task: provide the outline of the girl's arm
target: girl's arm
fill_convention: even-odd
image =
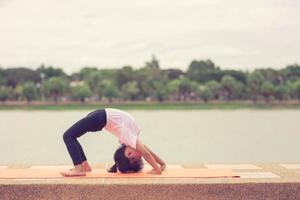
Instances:
[[[139,141],[137,141],[136,146],[136,150],[140,152],[143,158],[152,166],[154,170],[157,174],[161,174],[161,169],[156,162],[155,158],[152,155],[150,151],[146,148],[144,144],[143,144]]]
[[[161,170],[163,171],[166,167],[166,165],[164,161],[157,155],[153,152],[145,145],[144,146],[151,154],[157,163],[161,165]]]

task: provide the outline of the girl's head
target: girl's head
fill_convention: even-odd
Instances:
[[[143,162],[140,154],[134,149],[128,146],[122,144],[115,152],[114,157],[115,164],[107,171],[112,172],[117,172],[117,170],[118,170],[123,173],[130,172],[139,172],[143,167]]]

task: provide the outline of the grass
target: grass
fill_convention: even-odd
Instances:
[[[91,104],[69,103],[70,104],[17,104],[19,105],[13,104],[0,104],[0,110],[50,110],[54,111],[75,110],[92,110],[101,108],[110,107],[116,108],[124,110],[210,110],[214,109],[221,110],[251,109],[300,109],[300,104],[296,103],[292,104],[267,104],[261,103],[257,104],[241,102],[237,103],[237,102],[228,103],[228,102],[220,102],[218,103],[158,103],[117,103],[109,104],[105,103]]]

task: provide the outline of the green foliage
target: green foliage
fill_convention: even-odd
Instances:
[[[251,99],[255,102],[264,98],[268,102],[273,99],[279,100],[296,99],[300,99],[300,66],[297,64],[290,65],[283,69],[279,70],[268,68],[262,69],[258,69],[252,72],[245,72],[237,70],[222,70],[218,67],[210,60],[193,60],[186,71],[175,69],[160,69],[160,64],[158,59],[154,55],[142,68],[134,69],[130,66],[125,66],[120,69],[99,69],[95,67],[85,67],[69,76],[61,69],[43,65],[34,71],[26,68],[18,68],[2,69],[0,66],[0,86],[2,89],[2,99],[20,100],[25,98],[29,101],[41,98],[43,100],[51,98],[58,102],[59,98],[79,100],[83,102],[88,98],[96,100],[107,99],[111,102],[113,99],[159,101],[160,102],[167,100],[174,101],[192,101],[200,99],[205,101],[218,100],[244,100]],[[71,85],[80,85],[84,85],[74,87],[69,90]]]
[[[55,102],[57,102],[59,97],[63,96],[66,91],[67,91],[68,87],[69,87],[68,82],[65,78],[59,77],[53,77],[46,80],[44,85],[46,94],[46,96],[52,97]]]
[[[130,82],[135,80],[135,74],[132,68],[133,67],[127,66],[124,67],[116,72],[116,81],[118,85],[118,87],[120,87],[121,88],[125,83]]]
[[[26,100],[29,102],[35,99],[36,97],[37,99],[37,94],[38,94],[36,85],[32,82],[25,82],[23,85],[22,93]]]
[[[210,60],[207,60],[203,61],[192,61],[188,68],[187,73],[187,78],[189,78],[191,80],[196,81],[200,83],[204,83],[211,80],[219,80],[221,75],[220,72],[219,68],[216,67],[214,63]]]
[[[280,71],[286,82],[289,81],[296,81],[300,76],[300,65],[296,64],[292,64],[294,65],[288,65],[287,67]]]
[[[261,89],[261,93],[264,97],[267,103],[268,101],[269,103],[270,98],[274,93],[274,86],[271,81],[266,81],[262,84]]]
[[[47,79],[53,77],[65,77],[67,76],[65,72],[61,69],[59,68],[55,68],[51,66],[46,67],[46,66],[42,64],[36,71],[42,76],[44,76],[43,78]]]
[[[109,102],[112,102],[113,98],[117,98],[119,96],[120,92],[118,89],[118,88],[114,82],[112,81],[106,80],[102,82],[101,85],[103,93],[103,94],[107,99],[108,97]]]
[[[221,81],[221,85],[222,95],[225,100],[229,100],[236,99],[240,98],[242,96],[243,84],[236,80],[236,79],[229,75],[227,75],[223,77]]]
[[[5,101],[9,98],[9,89],[6,87],[0,87],[0,101],[4,102]]]
[[[146,62],[145,68],[146,66],[146,68],[155,69],[159,69],[160,68],[159,63],[159,62],[155,56],[156,55],[152,55],[152,58],[150,62]]]
[[[184,72],[179,69],[165,69],[167,70],[162,70],[162,73],[166,74],[164,75],[169,79],[167,80],[172,80],[182,78],[180,77],[184,76]]]
[[[297,79],[297,80],[291,83],[290,84],[290,88],[291,86],[293,96],[299,99],[300,102],[300,79]]]
[[[200,87],[199,95],[201,99],[203,99],[204,102],[208,102],[210,100],[214,98],[214,94],[212,90],[211,90],[206,86],[205,85]]]
[[[280,84],[282,85],[279,85],[275,86],[274,90],[274,94],[275,98],[282,101],[282,100],[286,100],[290,98],[290,90],[288,86],[286,85]]]
[[[39,73],[33,70],[25,68],[9,68],[4,71],[5,76],[7,81],[7,85],[12,87],[14,88],[17,86],[15,85],[21,84],[25,82],[30,81],[36,83],[41,81]]]
[[[5,75],[5,71],[0,67],[0,86],[3,86],[7,84],[7,79]]]
[[[82,84],[84,85],[79,85],[71,88],[71,95],[74,100],[80,100],[81,102],[85,102],[85,99],[92,96],[92,92],[88,85],[86,84]]]
[[[248,75],[247,80],[248,87],[250,92],[250,96],[255,103],[256,101],[260,91],[260,88],[264,80],[264,78],[260,71],[255,71]]]
[[[122,86],[122,96],[125,98],[123,99],[130,100],[136,100],[138,96],[139,90],[138,85],[136,81],[130,81],[132,82],[128,82]]]

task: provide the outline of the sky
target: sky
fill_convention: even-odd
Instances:
[[[63,68],[67,73],[75,72],[86,66],[96,66],[100,68],[119,68],[126,65],[130,65],[136,68],[144,66],[145,62],[150,60],[153,54],[157,57],[162,68],[178,68],[185,71],[192,60],[210,59],[223,69],[252,70],[256,68],[264,68],[271,67],[277,69],[282,68],[289,64],[300,63],[300,0],[294,0],[147,0],[128,0],[124,1],[109,0],[0,0],[0,64],[1,68],[18,67],[26,67],[35,69],[42,64]]]

